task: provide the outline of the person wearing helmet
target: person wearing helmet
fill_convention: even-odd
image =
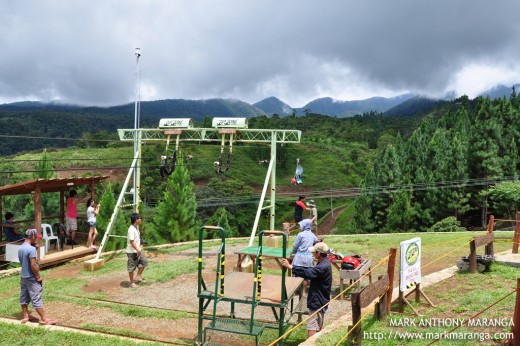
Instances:
[[[314,201],[315,200],[309,200],[307,203],[307,207],[310,209],[309,218],[313,220],[312,230],[316,235],[318,230],[317,225],[317,221],[318,217],[316,205]]]

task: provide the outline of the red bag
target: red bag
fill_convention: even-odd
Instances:
[[[356,269],[360,264],[361,263],[359,258],[352,256],[344,256],[342,260],[342,269]]]

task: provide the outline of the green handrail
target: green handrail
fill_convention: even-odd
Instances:
[[[287,293],[285,285],[286,279],[287,268],[284,266],[282,266],[282,271],[281,294],[280,308],[279,325],[279,335],[283,335],[284,324],[285,314],[285,309],[284,309],[287,299]],[[262,257],[262,242],[264,234],[273,234],[282,235],[283,239],[282,244],[282,257],[285,259],[287,256],[287,235],[285,232],[277,231],[271,231],[265,230],[260,232],[259,233],[259,257]],[[283,341],[281,341],[280,345],[283,345]]]

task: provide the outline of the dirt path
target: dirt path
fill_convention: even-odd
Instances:
[[[339,207],[341,208],[334,209],[334,213],[328,213],[325,218],[321,220],[318,226],[318,234],[321,235],[333,234],[333,230],[335,229],[336,225],[336,221],[337,217],[348,207]]]

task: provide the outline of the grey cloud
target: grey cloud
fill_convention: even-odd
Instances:
[[[158,1],[80,1],[66,2],[54,0],[28,1],[8,1],[0,2],[0,43],[3,51],[0,69],[0,101],[32,96],[45,100],[59,98],[66,102],[102,105],[118,104],[132,101],[134,96],[135,66],[134,47],[142,47],[141,65],[145,99],[231,97],[254,103],[267,96],[277,96],[296,107],[317,97],[326,96],[351,99],[357,90],[376,93],[384,89],[387,93],[407,91],[435,94],[444,93],[459,71],[471,63],[495,64],[514,67],[518,56],[519,26],[516,14],[520,12],[520,3],[513,0],[492,3],[482,0],[471,1],[455,0],[451,1],[375,0],[367,2],[348,0],[332,0],[319,3],[311,0],[261,1],[245,0]]]

